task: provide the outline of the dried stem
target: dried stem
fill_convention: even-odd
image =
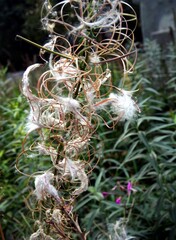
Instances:
[[[4,234],[2,228],[1,223],[0,226],[0,233],[2,240],[5,240]]]
[[[135,21],[134,15],[127,14],[123,14],[122,1],[117,0],[109,1],[90,1],[64,0],[54,6],[49,2],[45,1],[42,12],[42,18],[45,30],[48,30],[50,41],[43,46],[18,35],[16,37],[29,43],[49,53],[48,59],[44,60],[48,69],[41,68],[44,71],[36,81],[30,81],[30,74],[40,68],[41,64],[35,64],[31,66],[25,71],[22,82],[22,91],[30,106],[30,111],[27,124],[27,139],[31,132],[35,131],[38,135],[30,146],[25,142],[23,152],[17,159],[17,163],[21,163],[20,158],[25,159],[32,153],[50,157],[47,157],[53,167],[37,175],[33,173],[31,178],[35,177],[35,195],[43,204],[39,211],[41,216],[46,216],[46,222],[53,226],[57,233],[49,232],[54,235],[58,234],[62,238],[67,240],[71,237],[64,230],[71,225],[80,240],[86,240],[88,234],[82,231],[79,225],[77,217],[72,213],[73,205],[73,200],[88,189],[88,175],[95,168],[96,148],[92,147],[91,142],[93,135],[101,122],[110,128],[109,119],[112,123],[113,127],[119,120],[130,120],[137,112],[137,104],[132,100],[130,91],[123,90],[119,91],[115,85],[117,80],[111,80],[112,76],[109,65],[110,62],[119,60],[125,72],[129,72],[133,67],[135,59],[131,62],[131,55],[135,53],[133,31],[128,31],[128,21],[131,19],[125,20],[125,15]],[[68,32],[64,34],[56,32],[55,25],[61,25]],[[46,209],[50,209],[54,215],[52,221],[47,214]],[[70,10],[72,14],[65,13],[67,3],[71,6]],[[61,227],[59,227],[59,222],[55,221],[55,217],[61,221]],[[55,204],[47,199],[55,199]],[[66,201],[69,205],[69,211],[65,205]],[[77,19],[75,27],[73,19]],[[43,222],[41,227],[45,228]],[[1,235],[2,231],[0,227]]]
[[[23,40],[31,44],[40,49],[42,49],[46,51],[47,52],[57,55],[61,57],[63,57],[67,59],[71,59],[73,58],[69,56],[58,52],[53,51],[45,47],[30,40],[19,35],[15,35],[17,36],[15,37]]]

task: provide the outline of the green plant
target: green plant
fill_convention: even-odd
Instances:
[[[21,143],[25,135],[24,127],[25,117],[25,110],[26,104],[24,104],[23,97],[19,94],[19,90],[15,83],[7,81],[4,76],[4,79],[1,78],[0,83],[2,87],[0,93],[0,102],[1,100],[0,113],[1,117],[0,122],[0,128],[1,132],[0,139],[0,159],[1,163],[0,174],[0,208],[1,228],[2,226],[0,237],[3,233],[6,240],[10,239],[16,236],[19,240],[23,234],[28,233],[28,229],[30,225],[27,218],[28,210],[27,212],[24,200],[28,193],[28,190],[26,186],[26,179],[23,177],[20,178],[15,169],[15,165],[17,156],[21,150]],[[21,198],[23,194],[24,198]]]
[[[176,128],[174,103],[176,95],[175,90],[176,84],[173,67],[175,63],[175,47],[170,45],[167,50],[162,50],[156,43],[148,42],[142,52],[138,55],[139,61],[131,78],[133,87],[138,89],[140,107],[142,111],[138,119],[130,125],[128,121],[123,129],[116,126],[115,131],[110,131],[104,126],[100,126],[98,131],[101,142],[99,151],[101,158],[97,167],[92,176],[91,181],[92,186],[84,197],[79,200],[77,207],[83,225],[90,230],[89,239],[104,239],[108,239],[108,231],[110,223],[115,223],[117,219],[122,216],[130,216],[130,220],[127,225],[129,234],[139,239],[168,239],[170,240],[175,239],[175,222],[176,214],[175,210],[176,188],[176,176],[175,172],[176,160],[176,152],[175,148],[176,138]],[[136,191],[132,193],[129,206],[124,205],[127,201],[125,196],[118,183],[122,183],[122,187],[127,184],[127,181],[131,181]],[[115,197],[122,196],[120,205],[114,204]],[[104,198],[102,194],[104,191],[112,193]],[[163,68],[168,70],[162,74]],[[155,48],[156,52],[153,52]],[[162,81],[162,84],[158,84]]]

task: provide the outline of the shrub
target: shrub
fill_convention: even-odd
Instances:
[[[175,48],[172,44],[164,51],[154,42],[147,42],[143,51],[138,56],[139,60],[133,75],[131,84],[138,89],[140,106],[142,113],[136,121],[131,124],[127,121],[123,129],[117,125],[115,131],[110,131],[105,126],[101,126],[98,131],[101,142],[99,152],[101,158],[97,167],[91,179],[91,186],[88,193],[79,200],[76,209],[82,217],[81,221],[84,227],[90,231],[89,239],[108,239],[108,230],[110,224],[114,224],[121,217],[126,217],[129,219],[127,232],[138,239],[175,239],[176,234],[175,230],[176,208],[175,202],[176,194],[176,177],[175,170],[176,152],[175,148],[176,136],[175,128],[176,124],[175,118],[176,114],[174,104],[176,95],[175,90],[176,85],[174,76],[175,72],[173,67],[175,64]],[[125,194],[127,182],[132,182],[133,187],[137,192],[132,192],[130,200]],[[115,199],[121,196],[121,204],[115,204]],[[163,68],[167,69],[167,72],[163,72]],[[108,194],[103,197],[104,192]]]

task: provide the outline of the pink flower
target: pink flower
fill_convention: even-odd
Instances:
[[[108,196],[110,194],[107,192],[102,192],[102,194],[104,198]]]
[[[127,187],[127,191],[128,195],[130,195],[132,190],[133,190],[132,187],[132,183],[130,182],[128,182]]]
[[[121,204],[121,197],[117,197],[119,198],[116,198],[115,203],[117,204]]]

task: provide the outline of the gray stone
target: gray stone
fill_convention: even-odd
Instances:
[[[174,42],[175,41],[175,37],[174,35],[175,29],[170,28],[166,30],[162,30],[154,32],[151,33],[151,37],[152,39],[157,41],[160,45],[164,47],[166,44],[166,43],[170,42]]]
[[[142,32],[144,40],[148,38],[149,39],[154,39],[158,40],[158,42],[162,44],[172,40],[176,37],[175,31],[175,27],[176,21],[175,23],[176,13],[176,0],[153,0],[155,1],[149,0],[140,0],[141,18]]]
[[[22,71],[18,71],[20,72],[8,73],[7,74],[7,80],[5,81],[14,82],[15,84],[18,83],[20,80],[21,82],[22,77],[24,72]]]

